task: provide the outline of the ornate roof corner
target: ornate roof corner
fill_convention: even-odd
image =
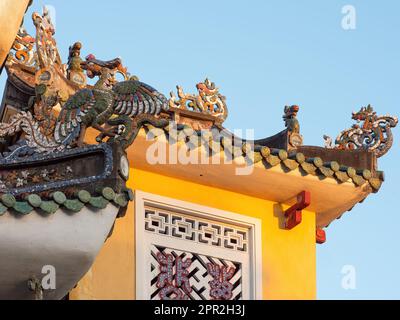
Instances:
[[[68,64],[63,64],[54,38],[55,29],[48,13],[45,9],[43,14],[33,13],[32,17],[36,30],[36,38],[31,37],[21,28],[10,54],[6,66],[9,73],[35,89],[35,96],[31,97],[24,108],[13,116],[8,123],[0,123],[0,137],[4,138],[24,133],[24,138],[19,139],[15,147],[7,153],[6,158],[22,156],[27,154],[59,152],[73,148],[82,147],[86,129],[91,126],[100,132],[97,141],[118,142],[124,149],[132,144],[142,125],[147,122],[157,126],[167,125],[168,121],[159,114],[164,113],[167,118],[168,102],[166,97],[150,86],[138,81],[136,77],[131,77],[119,58],[103,62],[90,53],[83,61],[81,54],[82,44],[78,41],[69,48]],[[86,77],[93,78],[98,76],[98,80],[94,86],[87,85]],[[121,73],[125,81],[117,82],[116,73]]]
[[[225,97],[219,93],[219,88],[217,88],[215,84],[208,79],[204,80],[206,81],[197,84],[196,87],[198,91],[198,94],[185,94],[181,86],[177,86],[177,90],[178,98],[173,91],[170,94],[169,105],[170,109],[174,114],[175,121],[179,124],[188,124],[196,130],[201,129],[208,129],[215,125],[221,127],[222,123],[227,119],[228,114],[228,110]]]
[[[57,210],[62,205],[67,209],[77,211],[88,203],[93,208],[101,208],[110,202],[122,208],[126,206],[125,199],[132,200],[129,196],[125,185],[129,175],[129,165],[125,150],[132,144],[143,125],[148,123],[156,127],[166,126],[170,117],[167,98],[155,89],[131,76],[119,58],[103,62],[90,53],[84,61],[81,57],[82,43],[76,42],[69,49],[68,64],[63,64],[54,38],[55,29],[46,9],[42,15],[35,13],[31,16],[36,29],[36,38],[30,37],[22,27],[9,54],[6,66],[10,82],[14,86],[7,91],[16,97],[22,97],[17,105],[11,95],[5,105],[14,111],[0,125],[0,195],[4,196],[5,202],[0,199],[0,211],[10,208],[15,211],[26,214],[32,211],[36,205],[43,204],[42,211]],[[85,134],[89,126],[100,132],[97,138],[98,144],[88,145],[84,143]],[[94,86],[87,84],[87,78],[99,78]],[[21,83],[33,90],[25,94],[21,88]],[[116,73],[122,74],[124,81],[117,82]],[[53,198],[55,193],[65,195],[58,199]],[[101,187],[100,191],[94,187]]]
[[[329,149],[346,150],[363,150],[371,152],[378,158],[382,157],[384,155],[389,151],[393,144],[393,139],[392,128],[396,127],[398,123],[398,118],[390,115],[378,116],[371,105],[366,106],[368,107],[363,107],[357,112],[352,112],[352,119],[358,122],[349,129],[344,130],[339,134],[334,144],[332,138],[324,134],[325,147]]]

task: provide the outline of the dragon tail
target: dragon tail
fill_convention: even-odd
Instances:
[[[46,136],[40,131],[38,123],[34,119],[30,112],[21,112],[12,117],[10,123],[0,123],[0,138],[14,135],[19,132],[23,132],[25,135],[24,139],[27,147],[39,153],[59,151],[63,149],[64,145],[58,143],[53,139]]]

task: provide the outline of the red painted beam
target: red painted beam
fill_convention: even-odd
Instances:
[[[286,210],[284,214],[285,216],[285,229],[290,230],[292,229],[301,223],[302,219],[302,210],[306,208],[310,205],[311,201],[311,193],[308,191],[302,191],[297,197],[297,202],[293,206]]]

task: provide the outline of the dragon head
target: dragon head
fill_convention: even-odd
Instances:
[[[352,119],[358,121],[358,122],[363,121],[364,121],[370,118],[374,118],[376,116],[376,112],[374,112],[373,107],[370,105],[366,106],[368,107],[363,107],[357,112],[353,112],[352,115]]]
[[[123,67],[121,59],[119,58],[107,61],[98,60],[93,54],[89,54],[86,58],[81,64],[82,69],[86,71],[87,76],[92,79],[97,76],[99,77],[99,81],[96,84],[97,87],[101,87],[103,89],[111,89],[117,81],[115,77],[117,73],[123,74],[122,75],[126,81],[129,77],[129,73],[127,72],[127,68]]]
[[[103,90],[112,90],[113,86],[117,83],[115,76],[115,71],[111,70],[107,68],[102,68],[100,72],[99,80],[95,83],[95,88]]]
[[[51,35],[55,35],[55,28],[53,23],[51,19],[50,13],[47,7],[45,6],[44,5],[42,15],[38,14],[40,13],[34,12],[32,15],[32,19],[34,24],[36,28],[40,28],[41,29],[46,33]]]
[[[26,45],[31,45],[32,47],[35,43],[35,38],[34,38],[28,34],[26,29],[22,26],[21,26],[17,35],[16,39],[20,41],[21,42]]]
[[[200,95],[205,96],[209,96],[216,95],[218,92],[218,88],[216,88],[215,83],[212,82],[208,79],[204,80],[206,81],[197,84],[196,87]]]
[[[299,107],[298,105],[293,105],[291,106],[285,106],[284,111],[284,117],[283,115],[284,120],[291,119],[297,116],[297,112],[298,113],[300,108]]]
[[[283,119],[288,130],[292,132],[299,133],[300,131],[300,127],[297,118],[297,114],[299,110],[300,109],[298,105],[294,105],[290,106],[285,106],[284,111]]]

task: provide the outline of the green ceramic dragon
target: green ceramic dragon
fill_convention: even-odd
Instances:
[[[157,127],[168,125],[167,119],[156,118],[160,113],[168,110],[168,100],[160,93],[150,86],[135,79],[119,82],[115,81],[115,70],[121,63],[120,59],[116,59],[106,62],[100,61],[90,54],[82,65],[83,69],[87,71],[89,77],[99,76],[99,79],[93,88],[86,88],[79,91],[64,104],[57,120],[54,133],[54,138],[57,143],[69,145],[75,142],[80,146],[83,142],[84,135],[87,127],[93,127],[103,133],[98,137],[100,141],[106,136],[118,139],[124,146],[128,146],[132,143],[141,127],[144,123],[148,122]],[[122,125],[124,129],[122,133],[118,138],[115,128]],[[104,129],[103,124],[111,126],[111,130]]]
[[[51,110],[60,100],[50,93],[46,93],[46,85],[40,85],[36,86],[36,95],[30,103],[30,107],[34,109],[34,114],[28,111],[22,111],[15,115],[9,123],[0,123],[0,137],[12,136],[19,132],[24,132],[23,138],[6,157],[20,156],[28,153],[37,152],[41,153],[59,151],[77,146],[82,147],[87,127],[92,127],[100,131],[96,141],[100,142],[107,137],[111,140],[116,140],[125,148],[132,144],[143,124],[149,123],[156,127],[163,127],[169,124],[167,111],[169,107],[166,97],[150,86],[133,77],[125,81],[117,82],[115,76],[116,72],[121,71],[122,65],[120,58],[105,62],[97,59],[91,54],[81,65],[90,78],[100,77],[94,86],[87,86],[74,94],[62,105],[60,113],[56,118]]]

